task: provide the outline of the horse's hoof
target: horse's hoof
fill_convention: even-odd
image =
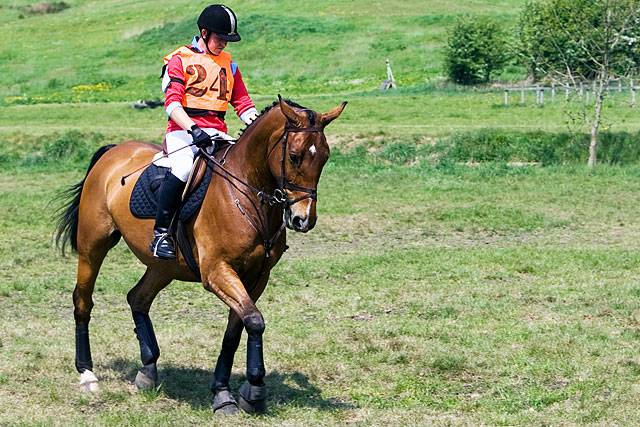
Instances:
[[[95,393],[99,392],[99,388],[98,381],[97,377],[93,373],[93,372],[89,370],[85,370],[80,376],[80,384],[79,382],[80,391],[84,393]]]
[[[219,415],[226,415],[224,416],[233,415],[239,413],[238,405],[236,401],[228,390],[221,390],[215,393],[213,401],[213,408],[214,414]]]
[[[135,386],[140,390],[151,390],[155,389],[156,385],[157,375],[157,371],[154,366],[152,367],[146,366],[142,368],[138,372],[134,381]]]
[[[266,385],[258,386],[252,386],[249,382],[245,381],[241,387],[240,386],[238,403],[240,408],[247,413],[256,414],[261,414],[266,412]]]

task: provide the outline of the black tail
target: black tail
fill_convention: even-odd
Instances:
[[[64,257],[66,245],[70,243],[73,252],[77,252],[78,213],[81,195],[86,178],[88,174],[97,161],[109,150],[115,146],[115,144],[111,144],[102,147],[97,150],[92,157],[85,176],[82,181],[60,192],[54,200],[63,204],[56,210],[57,224],[55,234],[55,242]]]

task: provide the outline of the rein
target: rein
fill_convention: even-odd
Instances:
[[[261,237],[263,241],[264,255],[260,272],[254,283],[253,288],[265,274],[267,261],[270,257],[270,250],[286,228],[283,220],[277,230],[272,235],[269,230],[267,214],[261,206],[268,204],[270,208],[276,206],[282,208],[289,207],[302,200],[309,198],[317,201],[317,190],[301,186],[286,180],[286,151],[289,133],[302,132],[322,132],[321,128],[315,126],[300,128],[292,127],[286,123],[283,134],[270,149],[266,158],[267,163],[278,144],[282,145],[281,174],[277,178],[278,186],[271,194],[250,184],[237,176],[224,167],[225,159],[229,151],[230,146],[224,153],[220,162],[201,148],[200,153],[207,161],[209,165],[213,165],[213,172],[224,178],[235,205],[251,226]],[[259,201],[259,206],[250,199],[252,205],[257,214],[257,220],[250,215],[243,206],[234,189],[235,188],[247,195],[239,189],[237,184],[242,185],[256,196]],[[286,195],[286,190],[297,191],[307,193],[293,200],[289,200]]]
[[[235,175],[223,166],[226,155],[228,150],[225,152],[221,161],[217,160],[202,149],[200,154],[204,156],[209,164],[213,164],[213,172],[219,175],[226,180],[227,186],[234,203],[242,215],[246,218],[248,222],[263,239],[263,245],[265,249],[265,258],[269,258],[269,250],[280,235],[284,228],[284,222],[277,232],[270,238],[268,231],[267,221],[264,217],[264,211],[252,201],[253,208],[258,214],[258,221],[254,220],[247,212],[242,205],[233,188],[238,188],[236,182],[247,188],[258,197],[261,205],[266,203],[272,206],[283,205],[286,201],[286,195],[275,190],[273,196],[253,186]],[[216,170],[216,168],[223,172]]]

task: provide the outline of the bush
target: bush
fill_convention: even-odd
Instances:
[[[509,58],[506,37],[496,22],[484,17],[477,17],[465,16],[458,19],[450,32],[445,52],[445,72],[450,79],[459,84],[472,84],[489,82],[492,72],[500,70],[505,65]]]
[[[434,149],[437,153],[441,162],[535,162],[544,165],[552,165],[582,163],[586,161],[589,134],[580,134],[537,132],[525,132],[494,130],[488,129],[479,131],[457,134],[440,140]],[[617,133],[603,132],[601,136],[599,159],[602,164],[631,164],[640,162],[640,133],[621,132]]]
[[[531,132],[521,132],[516,130],[484,129],[480,130],[460,133],[440,138],[435,144],[426,144],[418,140],[412,141],[401,141],[387,140],[375,149],[372,144],[358,145],[348,150],[336,147],[332,149],[330,165],[345,168],[357,168],[370,167],[384,169],[395,166],[402,167],[421,167],[457,171],[467,163],[477,163],[491,167],[483,172],[491,171],[499,174],[514,173],[528,168],[513,168],[511,163],[533,163],[542,166],[575,165],[585,163],[590,136],[586,134],[561,133],[537,131]],[[600,159],[601,164],[618,165],[631,165],[640,163],[640,132],[603,132],[601,136]]]
[[[97,148],[109,142],[105,136],[99,133],[83,132],[72,130],[66,132],[40,136],[35,138],[25,134],[19,133],[3,136],[0,140],[0,166],[7,168],[14,167],[45,166],[62,167],[85,165],[90,159]]]

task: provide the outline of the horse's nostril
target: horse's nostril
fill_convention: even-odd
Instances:
[[[297,216],[296,216],[292,219],[292,223],[295,229],[301,229],[303,225],[303,221],[304,222],[301,217]]]

